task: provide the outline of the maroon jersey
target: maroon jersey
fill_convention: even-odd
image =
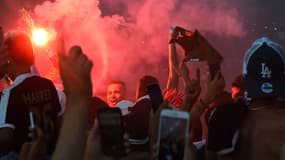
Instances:
[[[14,129],[13,150],[18,151],[20,150],[23,143],[30,141],[28,136],[30,123],[29,118],[29,112],[33,113],[36,125],[42,129],[48,148],[49,152],[52,152],[55,146],[55,145],[59,130],[59,123],[57,115],[61,109],[56,89],[51,81],[47,79],[37,76],[31,73],[26,73],[28,74],[23,74],[17,77],[14,82],[11,86],[4,90],[2,97],[1,95],[0,110],[0,128],[9,127]]]

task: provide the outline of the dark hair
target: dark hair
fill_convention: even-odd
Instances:
[[[126,87],[126,86],[125,82],[124,82],[120,80],[112,80],[108,82],[107,85],[108,86],[112,84],[120,84],[125,87]]]
[[[148,94],[147,91],[147,86],[150,86],[148,85],[159,83],[159,82],[154,76],[148,75],[143,76],[140,80],[139,80],[137,88],[137,97],[138,95],[137,99],[138,98],[140,97]]]
[[[34,64],[34,57],[32,44],[30,38],[24,33],[12,33],[11,35],[6,38],[5,43],[7,46],[8,53],[10,58],[14,60],[17,63],[21,64],[30,65],[30,66]]]

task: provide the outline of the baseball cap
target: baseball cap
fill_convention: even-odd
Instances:
[[[263,37],[258,39],[252,44],[251,48],[246,51],[244,58],[242,75],[243,77],[247,93],[250,98],[270,97],[285,96],[285,57],[284,52],[282,48],[279,44],[274,42],[268,38]]]
[[[7,50],[10,58],[11,58],[17,63],[30,65],[34,64],[34,57],[32,44],[30,39],[28,35],[23,32],[10,32],[12,33],[8,33],[5,37],[4,43],[7,47]]]

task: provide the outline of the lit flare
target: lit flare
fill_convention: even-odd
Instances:
[[[37,46],[43,46],[47,44],[49,40],[49,33],[43,28],[37,28],[33,30],[32,33],[32,39],[33,43]]]

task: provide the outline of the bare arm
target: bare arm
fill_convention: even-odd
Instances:
[[[170,43],[169,46],[169,55],[168,59],[169,65],[169,72],[167,85],[167,89],[172,90],[170,89],[174,89],[178,90],[179,78],[178,74],[177,73],[179,67],[177,53],[176,47],[175,43]],[[170,34],[170,39],[177,36],[177,33],[175,31],[171,31]]]
[[[220,71],[216,73],[214,79],[212,80],[210,80],[210,75],[208,78],[208,84],[206,96],[200,100],[200,102],[195,104],[192,108],[190,114],[191,112],[190,120],[190,124],[192,124],[196,122],[196,121],[200,119],[200,117],[206,108],[215,98],[218,95],[223,91],[225,86],[225,82],[223,76],[222,76]]]
[[[180,70],[181,73],[184,81],[185,89],[185,94],[182,107],[184,111],[190,111],[191,106],[193,106],[199,96],[201,92],[200,77],[200,70],[198,67],[196,70],[196,78],[194,79],[190,79],[189,74],[189,72],[187,66],[183,63]]]
[[[67,110],[65,114],[60,134],[56,148],[53,157],[54,160],[61,160],[65,159],[74,160],[82,160],[84,155],[85,146],[86,140],[88,107],[90,106],[92,92],[91,75],[92,63],[82,52],[80,47],[72,47],[70,50],[68,55],[66,56],[64,51],[63,40],[59,44],[58,49],[60,72],[66,94],[67,98]]]

